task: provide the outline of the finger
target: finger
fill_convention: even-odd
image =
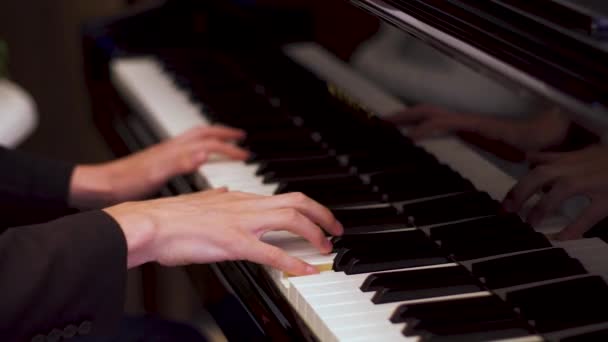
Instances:
[[[228,192],[228,189],[225,187],[218,187],[220,188],[211,189],[197,192],[191,195],[198,197],[199,200],[202,199],[209,197],[214,196]]]
[[[193,128],[187,131],[183,136],[184,140],[199,139],[213,138],[221,140],[238,140],[243,138],[246,136],[246,132],[240,129],[233,128],[219,125],[212,126],[201,126]]]
[[[219,199],[218,202],[224,202],[238,200],[255,200],[260,199],[268,197],[267,196],[250,193],[243,192],[237,191],[229,191]]]
[[[274,246],[258,241],[253,241],[244,252],[244,256],[247,260],[261,264],[268,265],[293,275],[307,275],[320,273],[315,267],[306,263],[299,259],[291,256],[282,250]]]
[[[575,195],[577,191],[574,187],[569,184],[571,182],[563,181],[558,181],[547,194],[543,195],[542,197],[531,210],[528,215],[527,220],[532,226],[536,226],[540,224],[544,218],[553,213],[558,209],[561,204],[569,198]]]
[[[209,153],[215,153],[223,155],[236,160],[246,160],[249,156],[249,152],[241,148],[230,143],[223,142],[218,140],[206,140],[199,143],[194,146],[195,149]]]
[[[557,176],[556,172],[551,167],[541,166],[532,170],[519,181],[507,194],[503,202],[504,209],[510,212],[516,212],[520,210],[528,199],[538,192],[544,187],[550,185]]]
[[[330,234],[336,236],[342,235],[344,231],[343,226],[337,220],[329,209],[305,195],[301,193],[289,193],[269,197],[258,203],[261,207],[269,209],[280,208],[293,208],[297,210],[313,222],[317,224]]]
[[[604,203],[593,203],[583,211],[579,217],[575,219],[575,221],[562,230],[557,237],[560,240],[566,240],[579,238],[583,236],[583,234],[606,217],[608,213]]]
[[[258,218],[263,219],[262,223],[258,225],[264,230],[257,233],[259,238],[265,233],[272,230],[285,230],[300,236],[312,243],[321,253],[327,253],[331,252],[333,248],[331,243],[326,237],[320,228],[314,223],[295,209],[287,208],[266,211],[268,214],[256,214]]]

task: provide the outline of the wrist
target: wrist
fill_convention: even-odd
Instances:
[[[100,208],[114,203],[114,188],[112,182],[112,176],[104,165],[78,165],[75,169],[71,180],[69,202],[70,206],[81,209]]]
[[[130,269],[155,260],[153,253],[153,246],[157,232],[157,225],[151,217],[138,207],[141,203],[133,202],[128,202],[117,205],[102,210],[112,217],[119,225],[124,234],[127,246],[127,268]]]

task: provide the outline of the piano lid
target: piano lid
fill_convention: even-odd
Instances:
[[[588,5],[594,1],[587,0],[574,4],[565,0],[494,0],[488,1],[460,0],[349,0],[354,4],[385,20],[483,72],[518,85],[539,95],[571,112],[577,121],[599,134],[604,134],[608,128],[608,48],[608,14]],[[608,7],[598,0],[596,6]]]

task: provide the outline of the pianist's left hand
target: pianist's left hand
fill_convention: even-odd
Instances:
[[[126,201],[141,199],[156,192],[170,179],[176,176],[191,173],[198,169],[208,158],[210,154],[215,153],[237,160],[245,160],[248,156],[248,152],[234,145],[233,141],[244,138],[245,133],[239,129],[217,126],[194,128],[175,138],[153,146],[133,155],[113,161],[96,165],[81,165],[77,166],[72,177],[70,189],[70,205],[79,208],[99,208]]]
[[[585,208],[577,218],[558,235],[558,239],[571,239],[580,237],[588,230],[603,219],[608,217],[608,146],[596,145],[578,151],[563,153],[536,153],[529,156],[530,161],[536,166],[513,187],[506,197],[503,204],[507,211],[518,212],[535,193],[542,193],[541,198],[530,211],[527,218],[528,222],[534,225],[541,223],[544,218],[558,210],[563,202],[574,196],[580,195],[585,196],[591,201],[589,206]]]

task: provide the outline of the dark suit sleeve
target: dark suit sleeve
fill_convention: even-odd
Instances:
[[[112,329],[122,316],[126,278],[127,247],[125,237],[117,223],[103,211],[94,211],[66,217],[44,224],[9,229],[0,235],[0,341],[18,341],[64,334],[84,335],[90,333],[101,334]]]
[[[0,147],[0,200],[15,203],[26,203],[30,205],[53,207],[66,207],[69,193],[69,187],[72,174],[75,165],[68,163],[36,157],[20,152],[5,149]]]
[[[68,208],[68,199],[70,182],[75,165],[63,162],[44,159],[19,152],[5,149],[0,147],[0,232],[4,228],[44,222],[75,212]]]

